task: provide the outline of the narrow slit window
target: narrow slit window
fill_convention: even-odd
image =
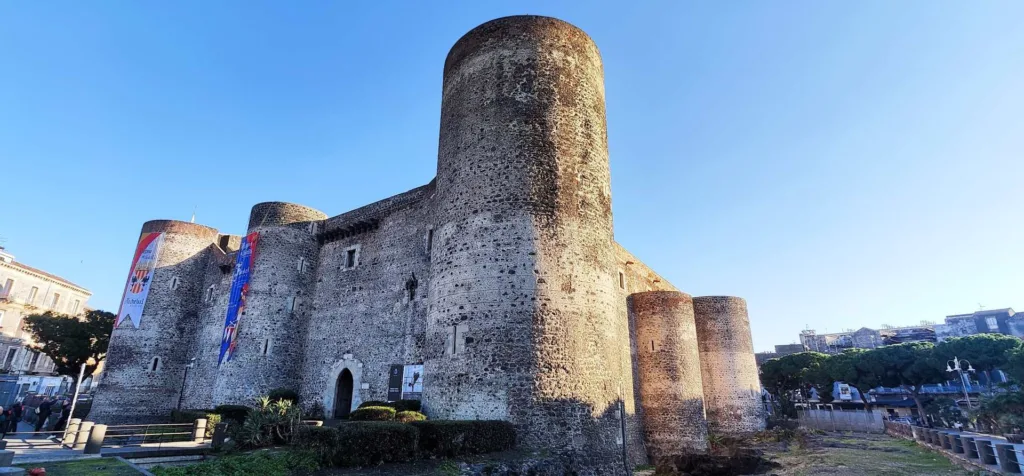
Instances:
[[[625,289],[625,282],[624,273],[619,271],[618,276],[618,280],[620,289]]]
[[[290,296],[292,297],[287,298],[286,305],[287,312],[291,313],[295,311],[297,299],[295,296]]]
[[[655,350],[655,345],[653,340],[651,340],[651,351],[654,352]]]
[[[176,276],[171,278],[170,286],[171,290],[177,290],[180,284],[180,279]]]
[[[264,356],[268,355],[270,343],[270,339],[266,339],[264,342],[263,346],[262,353]]]
[[[434,235],[434,230],[431,228],[427,230],[426,243],[426,250],[428,257],[431,254]]]
[[[214,297],[215,286],[211,285],[207,290],[205,300],[207,302],[212,302]]]
[[[160,359],[159,357],[154,357],[154,358],[151,365],[151,372],[155,372],[159,369]]]

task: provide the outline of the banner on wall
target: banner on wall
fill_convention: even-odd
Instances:
[[[115,323],[115,327],[119,327],[123,322],[128,321],[136,328],[140,327],[141,318],[152,280],[160,250],[163,234],[159,232],[155,233],[143,233],[138,242]]]
[[[229,299],[218,363],[220,365],[231,360],[236,349],[239,319],[244,314],[250,278],[255,258],[256,247],[258,240],[258,232],[253,232],[243,238],[237,256],[230,290]]]
[[[395,401],[404,399],[409,400],[420,400],[422,395],[423,368],[423,364],[417,364],[407,365],[395,364],[390,367],[388,387],[387,401]]]
[[[420,400],[422,395],[423,387],[423,364],[415,364],[413,365],[405,365],[404,370],[402,390],[402,399],[413,400]]]

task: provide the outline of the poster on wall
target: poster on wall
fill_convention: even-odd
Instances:
[[[239,322],[241,316],[244,315],[250,277],[255,258],[256,248],[259,236],[257,232],[253,232],[243,238],[237,256],[230,291],[227,311],[219,356],[218,365],[231,361],[236,348]]]
[[[404,370],[404,366],[399,364],[400,365],[392,365],[389,372],[388,387],[387,401],[396,401],[402,399],[402,387]]]
[[[136,328],[140,327],[141,318],[158,258],[163,234],[159,233],[143,233],[137,245],[124,291],[122,300],[115,323],[115,327],[120,327],[123,322],[128,321]]]
[[[402,399],[413,400],[420,400],[422,395],[423,387],[423,364],[415,364],[413,365],[405,365],[402,383]]]
[[[408,365],[392,364],[389,372],[387,400],[392,402],[404,399],[409,400],[420,400],[422,395],[423,368],[423,364],[414,364]]]

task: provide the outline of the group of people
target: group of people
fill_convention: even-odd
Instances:
[[[45,397],[33,411],[36,417],[34,431],[39,432],[48,429],[46,424],[52,415],[59,412],[58,418],[50,431],[63,431],[70,417],[71,409],[71,399],[62,400]],[[21,400],[6,408],[0,406],[0,440],[10,433],[16,433],[18,429],[18,423],[24,419],[27,408]]]

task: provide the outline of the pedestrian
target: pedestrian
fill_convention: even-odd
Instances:
[[[53,431],[63,431],[70,417],[71,407],[71,399],[65,399],[61,408],[61,414],[59,418],[54,426]]]
[[[50,401],[49,397],[44,397],[42,401],[36,409],[35,411],[37,418],[35,426],[35,432],[41,432],[43,429],[46,422],[52,411],[51,408],[52,403]]]
[[[10,410],[6,410],[0,405],[0,440],[4,439],[8,431],[8,426]]]
[[[22,401],[18,401],[13,405],[12,409],[12,418],[10,424],[11,428],[10,433],[17,433],[18,429],[18,423],[22,420],[24,409],[24,404]]]

